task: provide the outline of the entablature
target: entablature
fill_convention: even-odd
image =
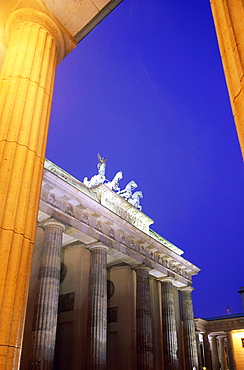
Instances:
[[[156,277],[160,277],[171,276],[179,286],[191,285],[192,275],[199,273],[199,268],[189,262],[174,251],[166,246],[156,239],[151,237],[149,230],[143,231],[139,228],[123,218],[100,203],[98,195],[67,174],[57,176],[56,166],[54,165],[54,170],[50,171],[50,161],[49,168],[44,170],[38,221],[41,223],[48,218],[52,217],[64,223],[66,226],[63,245],[65,247],[76,240],[87,246],[88,245],[99,240],[104,243],[112,250],[116,250],[118,257],[118,263],[128,259],[131,264],[143,264],[151,268],[150,274]],[[148,223],[151,219],[131,205],[125,205],[131,207],[133,211],[139,212],[141,219],[147,219]],[[105,186],[105,192],[107,193],[106,185],[99,185],[102,191]],[[124,203],[126,201],[115,194]]]

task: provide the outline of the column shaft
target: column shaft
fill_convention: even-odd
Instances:
[[[32,354],[30,366],[30,369],[52,370],[54,363],[54,356],[55,344],[57,325],[58,305],[60,277],[61,256],[63,225],[56,222],[51,222],[51,221],[44,225],[45,230],[44,237],[44,243],[42,251],[42,258],[38,276],[39,284],[38,303],[35,310],[33,325],[33,337]]]
[[[107,271],[106,267],[107,263],[107,247],[100,244],[96,244],[89,248],[91,252],[90,288],[89,305],[88,337],[87,369],[92,370],[106,370],[106,353],[107,331]]]
[[[244,84],[243,80],[244,68],[244,44],[243,33],[244,7],[243,0],[210,0],[219,46],[222,60],[232,108],[243,157],[244,157]]]
[[[164,368],[168,370],[179,370],[178,354],[177,356],[178,349],[175,314],[174,297],[173,286],[170,281],[162,281],[162,316],[163,336],[164,358]]]
[[[203,347],[202,342],[201,344],[199,337],[200,333],[198,330],[196,333],[197,352],[198,354],[198,363],[199,369],[202,369],[204,365],[203,364]]]
[[[212,364],[212,369],[215,370],[219,370],[220,368],[219,358],[218,353],[217,340],[215,335],[209,337],[210,341],[211,354]]]
[[[203,338],[204,354],[204,364],[206,368],[206,370],[212,370],[211,355],[210,348],[210,344],[208,338],[208,334],[206,333],[202,333]]]
[[[55,24],[48,16],[34,10],[22,9],[12,14],[7,25],[9,44],[0,79],[0,186],[1,190],[0,197],[1,208],[0,213],[0,325],[0,369],[18,369],[24,320],[31,261],[39,200],[48,126],[52,98],[54,78],[57,61],[57,49],[55,37],[52,33],[50,24]],[[31,21],[34,13],[35,20]]]
[[[230,370],[236,370],[236,365],[234,357],[234,352],[232,339],[232,335],[230,331],[227,331],[227,353],[229,362],[229,366]]]
[[[149,274],[149,268],[143,267],[136,269],[136,327],[137,349],[137,370],[153,370],[153,355],[152,332],[152,327],[151,306],[150,297]]]
[[[192,300],[191,289],[186,289],[182,291],[182,304],[183,326],[184,344],[185,350],[186,370],[191,370],[195,367],[198,370],[198,358],[196,338],[193,309]]]
[[[219,346],[219,358],[221,366],[221,370],[227,370],[226,351],[225,353],[225,336],[218,336]]]

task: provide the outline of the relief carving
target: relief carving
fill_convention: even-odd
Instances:
[[[58,206],[58,203],[55,197],[55,194],[51,193],[48,195],[48,197],[47,202],[52,205],[56,207]]]
[[[70,204],[68,204],[65,210],[65,213],[71,216],[74,216],[74,210],[72,205]]]

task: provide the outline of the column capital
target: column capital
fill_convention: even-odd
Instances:
[[[86,245],[86,249],[90,249],[88,250],[93,251],[95,249],[102,249],[106,251],[110,250],[109,249],[109,247],[100,242],[96,242],[94,243],[87,246]]]
[[[158,280],[162,283],[166,282],[164,283],[172,283],[172,285],[175,280],[174,278],[170,277],[164,277],[166,278],[162,278]]]
[[[51,219],[47,221],[42,224],[43,229],[44,229],[49,226],[58,226],[62,228],[64,232],[65,228],[65,225],[62,223],[54,219]]]
[[[226,335],[224,334],[220,334],[222,335],[217,335],[217,339],[222,340],[226,338]]]
[[[136,271],[140,269],[141,269],[145,270],[149,272],[149,271],[153,269],[145,265],[138,265],[133,269]]]
[[[195,289],[191,286],[187,286],[180,289],[182,292],[191,292]]]
[[[70,35],[65,35],[67,31],[61,28],[55,20],[45,13],[39,10],[32,8],[21,8],[14,11],[10,16],[7,22],[6,27],[6,37],[8,44],[10,39],[12,31],[19,26],[20,23],[28,22],[37,24],[41,26],[49,32],[53,37],[55,41],[57,47],[58,57],[58,63],[60,63],[65,56],[77,45]]]
[[[217,338],[218,335],[216,334],[209,334],[208,336],[209,340],[213,340],[213,339]]]

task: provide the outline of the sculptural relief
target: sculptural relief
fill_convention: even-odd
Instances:
[[[106,167],[106,163],[107,159],[103,158],[98,152],[98,162],[97,166],[98,170],[98,174],[93,176],[88,181],[88,177],[84,177],[83,184],[90,188],[92,188],[101,184],[104,184],[113,191],[127,201],[133,206],[141,211],[142,209],[140,203],[140,199],[143,198],[142,192],[140,191],[133,193],[133,190],[138,186],[134,180],[130,181],[123,190],[120,191],[119,182],[123,177],[122,171],[117,172],[112,181],[107,180],[105,175]]]
[[[97,166],[98,170],[98,174],[93,176],[89,181],[87,177],[84,178],[83,183],[89,188],[91,188],[100,184],[104,183],[106,179],[105,175],[106,165],[106,161],[108,160],[100,156],[99,152],[98,154],[98,158],[99,162]]]
[[[132,196],[132,192],[137,186],[137,185],[134,180],[132,180],[126,185],[125,189],[122,190],[117,193],[123,198],[128,201]]]
[[[140,199],[143,198],[143,195],[141,191],[137,191],[133,194],[132,194],[131,198],[128,199],[128,202],[137,208],[137,209],[142,210],[142,207],[140,205]]]
[[[104,184],[107,186],[112,190],[116,192],[120,191],[119,185],[119,181],[123,178],[123,174],[122,171],[118,171],[120,172],[117,172],[112,181],[108,181],[108,182]]]

